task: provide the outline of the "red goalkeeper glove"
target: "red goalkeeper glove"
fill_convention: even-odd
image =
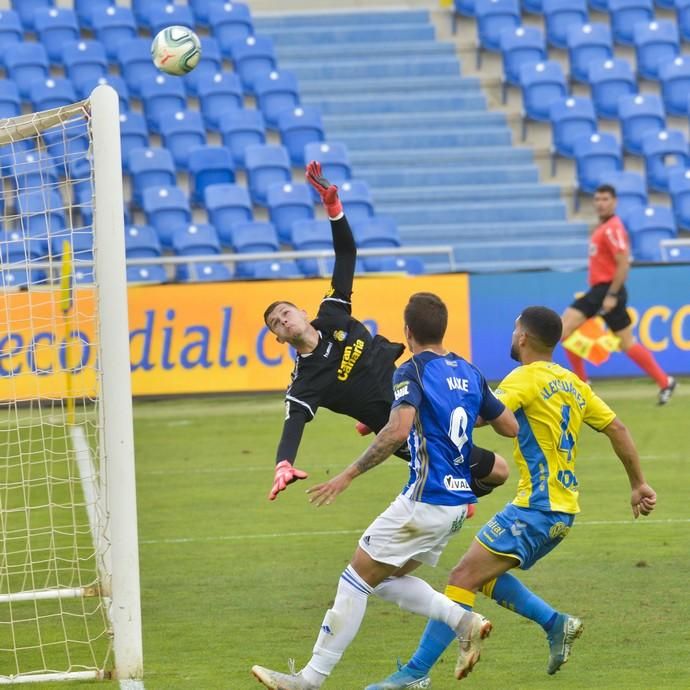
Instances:
[[[274,482],[271,490],[268,496],[269,500],[275,500],[279,492],[285,490],[288,485],[298,480],[304,479],[308,477],[307,473],[292,466],[288,460],[284,460],[276,465],[275,469]]]
[[[306,169],[306,180],[318,193],[326,209],[329,218],[334,218],[340,214],[343,210],[342,204],[338,196],[338,187],[332,184],[323,176],[320,163],[311,160]]]

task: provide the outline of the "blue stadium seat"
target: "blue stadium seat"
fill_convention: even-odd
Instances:
[[[221,146],[201,146],[189,150],[189,171],[192,190],[192,201],[199,204],[203,203],[205,190],[209,185],[231,184],[235,182],[235,172],[233,160],[228,149]]]
[[[690,156],[688,152],[688,143],[684,133],[678,130],[670,130],[666,129],[658,132],[651,132],[643,137],[642,144],[642,150],[645,160],[646,177],[648,188],[665,193],[669,193],[669,172],[674,169],[685,169],[690,168]]]
[[[197,96],[200,82],[212,78],[217,74],[222,72],[223,67],[222,62],[222,55],[219,47],[215,39],[205,36],[200,37],[201,49],[201,57],[199,62],[194,69],[183,77],[185,84],[190,95]]]
[[[520,81],[522,92],[523,105],[522,118],[522,139],[526,140],[528,120],[549,121],[549,110],[551,103],[566,96],[567,92],[566,80],[559,62],[548,60],[544,62],[523,65],[520,69]]]
[[[79,40],[64,43],[62,47],[62,61],[65,67],[66,75],[75,85],[85,82],[92,82],[107,74],[108,70],[107,56],[103,44],[94,40]]]
[[[661,240],[660,247],[662,261],[667,262],[671,262],[690,263],[690,240],[686,239],[676,239],[670,240]]]
[[[332,253],[333,243],[331,226],[329,221],[315,220],[301,220],[293,223],[290,242],[296,251],[326,250]],[[322,261],[323,270],[319,270],[319,260],[315,258],[302,258],[295,260],[300,272],[306,276],[316,276],[327,273],[326,264]]]
[[[116,60],[119,55],[119,46],[137,37],[137,25],[133,12],[127,7],[114,5],[110,7],[97,7],[92,10],[91,17],[92,25],[95,36],[104,46],[109,59]]]
[[[128,169],[132,179],[133,201],[140,206],[143,199],[143,192],[150,187],[159,187],[174,186],[176,182],[176,173],[172,154],[165,148],[150,148],[135,148],[129,151],[128,158]]]
[[[58,178],[58,174],[54,165],[47,156],[32,150],[25,151],[15,151],[15,156],[14,163],[10,165],[11,174],[18,189],[40,188],[47,184],[53,184],[57,182]]]
[[[130,4],[136,20],[142,27],[151,30],[150,22],[148,14],[152,9],[154,7],[163,7],[168,4],[172,4],[172,0],[131,0]]]
[[[218,4],[218,0],[189,0],[189,5],[194,15],[197,26],[209,27],[209,13],[211,5]]]
[[[391,256],[389,257],[375,257],[379,260],[374,269],[367,269],[380,272],[393,273],[403,273],[409,275],[421,275],[425,273],[425,269],[423,261],[419,257],[409,256]]]
[[[678,29],[676,22],[668,20],[655,20],[648,23],[643,22],[635,24],[633,28],[633,37],[635,46],[637,62],[637,69],[639,77],[654,80],[658,79],[661,66],[672,62],[680,54],[680,47]]]
[[[177,167],[187,169],[190,150],[195,147],[206,145],[206,134],[201,114],[197,111],[183,110],[173,113],[165,113],[160,116],[160,133],[165,146],[171,151]]]
[[[233,277],[232,271],[222,263],[218,262],[197,262],[186,265],[179,265],[176,277],[179,280],[183,280],[187,282],[223,282],[231,280]],[[183,277],[183,269],[186,269],[186,277]]]
[[[22,139],[5,145],[0,146],[0,172],[5,176],[9,176],[14,165],[18,158],[21,158],[25,153],[30,152],[36,153],[36,141],[32,139]],[[0,201],[0,212],[2,204]]]
[[[221,116],[226,113],[243,107],[243,94],[240,79],[235,73],[227,72],[220,72],[211,76],[205,75],[200,79],[197,87],[200,106],[207,128],[219,130]]]
[[[4,9],[0,11],[0,43],[3,47],[3,51],[0,54],[0,65],[4,65],[5,59],[5,51],[11,44],[23,42],[23,30],[18,13],[10,9]]]
[[[507,85],[519,86],[519,70],[522,65],[526,64],[542,62],[547,59],[547,54],[544,36],[541,30],[535,27],[525,26],[519,26],[514,28],[507,28],[502,31],[499,38],[502,57],[503,72],[502,85],[502,100],[505,104],[507,97]]]
[[[147,9],[145,13],[147,24],[150,29],[153,36],[157,34],[162,30],[170,26],[184,26],[193,29],[195,25],[194,16],[189,6],[169,3],[162,5],[155,3],[146,3]]]
[[[21,97],[16,83],[9,79],[0,79],[0,119],[14,117],[21,113]]]
[[[314,207],[310,189],[307,184],[303,183],[294,184],[289,182],[270,185],[267,190],[267,203],[270,219],[277,231],[281,242],[286,243],[291,242],[292,224],[297,221],[313,219],[314,215]]]
[[[245,151],[248,146],[264,144],[266,140],[264,118],[260,111],[249,109],[239,109],[232,111],[228,111],[220,117],[219,127],[224,145],[230,150],[236,166],[245,168]]]
[[[591,90],[591,95],[598,117],[614,119],[618,118],[618,101],[621,96],[636,93],[638,88],[635,76],[629,63],[623,59],[616,58],[600,63],[591,63],[588,72],[588,80]]]
[[[21,22],[25,29],[31,31],[34,29],[34,13],[39,8],[50,8],[55,6],[55,0],[11,0],[12,7],[19,15]]]
[[[670,194],[676,223],[679,227],[686,230],[690,229],[690,170],[677,168],[669,172],[668,180],[669,194]]]
[[[244,40],[253,35],[254,31],[250,11],[246,4],[237,2],[227,3],[216,3],[209,4],[208,15],[208,22],[212,29],[213,34],[224,54],[230,56],[233,42]]]
[[[249,222],[253,221],[252,205],[247,188],[236,184],[217,184],[206,187],[204,191],[204,200],[209,219],[216,229],[222,245],[228,247],[233,247],[233,230],[236,224]]]
[[[620,142],[613,134],[597,132],[591,135],[583,137],[575,142],[574,147],[576,166],[576,192],[574,202],[575,211],[579,208],[579,191],[592,194],[603,179],[623,169],[623,160]]]
[[[74,0],[74,9],[77,15],[79,24],[80,26],[88,29],[92,29],[92,16],[95,11],[102,11],[115,4],[115,0]]]
[[[347,149],[344,144],[336,142],[309,143],[305,147],[304,158],[306,162],[314,160],[321,163],[323,174],[331,183],[341,186],[346,181],[352,179],[352,173]],[[318,200],[318,196],[314,190],[313,196],[315,200]]]
[[[239,40],[232,41],[230,45],[230,51],[235,70],[239,74],[244,90],[253,93],[255,80],[277,69],[276,57],[272,39],[263,35],[256,35]]]
[[[688,96],[690,92],[690,57],[682,55],[660,66],[659,71],[660,88],[666,110],[669,115],[682,116],[687,116],[689,112],[688,103]]]
[[[162,249],[158,235],[153,227],[146,225],[130,225],[125,228],[125,250],[127,258],[155,258],[161,256]]]
[[[89,148],[89,136],[86,119],[76,118],[64,123],[64,126],[45,130],[42,135],[50,156],[58,165],[62,166],[67,161],[83,158],[87,153]]]
[[[320,109],[313,106],[299,106],[293,109],[283,110],[278,117],[278,128],[280,132],[282,145],[287,149],[292,165],[301,166],[305,164],[304,155],[305,145],[316,142],[324,142],[324,133]]]
[[[268,253],[277,252],[279,248],[278,236],[274,227],[270,222],[250,222],[235,224],[233,231],[233,247],[236,253]],[[236,277],[253,277],[253,271],[256,261],[236,263]]]
[[[661,262],[662,258],[659,244],[660,240],[672,239],[677,236],[677,232],[672,211],[668,208],[661,206],[648,206],[637,213],[630,215],[627,228],[631,241],[633,256],[638,261],[648,261]]]
[[[572,79],[584,82],[588,82],[588,69],[590,64],[597,63],[602,63],[614,57],[613,42],[610,27],[602,23],[589,23],[582,25],[577,25],[567,28],[567,41],[569,56],[570,75]]]
[[[614,41],[624,45],[632,45],[634,38],[634,28],[635,24],[642,22],[648,23],[652,21],[654,16],[653,0],[608,0],[609,14]]]
[[[49,77],[49,66],[48,57],[45,49],[42,45],[35,43],[23,42],[10,44],[5,50],[3,46],[4,62],[8,76],[17,84],[22,98],[28,98],[32,84],[44,81]]]
[[[137,112],[131,111],[129,112],[121,112],[119,117],[120,121],[121,151],[122,161],[125,172],[128,171],[129,152],[135,148],[144,148],[148,146],[148,131],[144,116]]]
[[[180,188],[171,186],[152,187],[143,191],[143,207],[149,224],[155,228],[164,247],[171,247],[173,234],[177,228],[185,227],[191,223],[191,212],[187,197]]]
[[[618,103],[618,112],[620,120],[623,145],[624,149],[631,154],[642,155],[642,143],[643,137],[651,132],[658,132],[664,129],[666,125],[664,108],[661,99],[654,94],[646,93],[621,96]]]
[[[167,282],[168,278],[165,270],[162,265],[154,264],[149,265],[127,266],[127,282],[131,284],[158,284]]]
[[[470,17],[476,17],[476,10],[475,8],[476,0],[454,0],[454,8],[452,28],[453,35],[456,33],[457,21],[459,15]]]
[[[629,171],[622,171],[607,175],[606,177],[601,179],[601,183],[609,184],[613,186],[616,191],[617,202],[616,209],[617,214],[625,223],[629,214],[647,206],[648,202],[648,198],[646,184],[643,177],[640,173]]]
[[[20,217],[20,221],[23,232],[32,237],[47,237],[63,232],[66,226],[65,213],[65,203],[57,189],[39,189],[32,191],[20,193],[17,198],[17,212]]]
[[[183,111],[187,104],[184,83],[179,77],[159,73],[154,76],[148,76],[139,80],[139,90],[149,128],[154,132],[159,132],[161,119],[164,114]]]
[[[218,235],[215,228],[211,225],[205,224],[193,224],[175,231],[173,238],[173,251],[180,256],[194,256],[219,255],[221,251]],[[176,265],[176,279],[181,281],[202,280],[210,281],[217,280],[227,280],[231,277],[229,271],[221,274],[212,267],[223,264],[212,261],[205,261],[201,263],[180,264]]]
[[[476,61],[477,67],[481,67],[481,50],[487,50],[495,52],[499,52],[501,48],[500,43],[500,33],[506,29],[514,29],[521,24],[520,10],[518,0],[475,0],[475,13],[477,28],[477,44]]]
[[[143,38],[135,38],[119,43],[118,60],[121,72],[130,90],[134,96],[139,96],[140,92],[139,87],[141,81],[149,82],[161,73],[155,66],[151,58],[150,45],[150,40]]]
[[[535,14],[543,15],[544,11],[543,6],[543,0],[522,0],[521,3],[522,11],[530,13]]]
[[[267,201],[267,191],[270,185],[277,183],[289,182],[291,178],[290,163],[287,151],[283,146],[267,145],[249,145],[245,151],[245,159],[250,196],[255,204],[266,205]]]
[[[587,24],[588,18],[588,13],[586,0],[543,0],[543,8],[547,39],[550,45],[563,49],[567,48],[567,37],[569,29]]]
[[[59,61],[62,56],[62,48],[65,43],[79,40],[79,28],[76,14],[72,9],[52,7],[37,9],[34,14],[34,26],[40,42],[46,49],[49,58],[53,61]]]
[[[666,9],[671,10],[675,9],[676,5],[674,0],[655,0],[655,6],[662,9]]]
[[[676,17],[681,37],[683,41],[690,41],[690,0],[675,0]]]
[[[49,77],[48,79],[38,80],[31,85],[30,92],[30,100],[35,110],[44,110],[72,104],[77,100],[77,96],[71,81],[65,78],[59,77]]]
[[[597,130],[596,116],[591,99],[583,97],[566,97],[553,102],[550,107],[549,114],[552,130],[552,175],[556,174],[557,164],[556,155],[572,158],[574,154],[574,143],[583,136],[590,136]]]
[[[349,222],[354,223],[368,219],[374,215],[374,208],[370,189],[366,182],[359,180],[349,180],[342,183],[339,189],[339,195]]]
[[[251,277],[255,279],[282,279],[299,278],[303,277],[297,265],[293,260],[268,260],[252,262],[251,271]],[[240,276],[239,268],[244,265],[239,263],[237,276]]]
[[[0,241],[0,260],[2,264],[2,288],[22,288],[32,285],[44,283],[46,277],[44,272],[31,268],[31,262],[39,261],[44,258],[42,253],[41,244],[33,241],[19,238]],[[7,266],[7,264],[18,264],[14,266]]]
[[[299,105],[299,91],[297,79],[293,72],[286,71],[273,71],[256,79],[254,86],[257,104],[263,114],[267,125],[274,128],[278,125],[279,114],[287,109],[292,110]]]
[[[358,249],[370,248],[382,248],[397,247],[401,245],[399,232],[394,219],[386,216],[376,216],[354,225],[353,232]],[[363,257],[363,264],[366,271],[380,271],[383,257],[379,256]]]
[[[119,99],[119,105],[121,113],[128,111],[130,106],[130,97],[127,85],[123,78],[117,75],[109,73],[96,79],[76,83],[75,85],[79,99],[87,98],[90,94],[97,86],[106,84],[111,86],[117,92]]]

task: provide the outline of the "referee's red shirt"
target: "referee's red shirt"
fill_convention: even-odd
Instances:
[[[623,224],[619,217],[614,215],[596,227],[591,236],[589,246],[589,282],[590,286],[602,283],[607,283],[613,280],[616,270],[616,255],[620,253],[629,254],[629,241],[627,233]]]

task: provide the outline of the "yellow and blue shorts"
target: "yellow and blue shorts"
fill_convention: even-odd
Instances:
[[[503,510],[493,516],[478,532],[475,537],[485,548],[497,554],[516,558],[519,562],[519,567],[524,570],[529,569],[534,563],[547,554],[567,535],[574,521],[574,514],[559,512],[546,512],[533,509],[519,507],[508,503]]]

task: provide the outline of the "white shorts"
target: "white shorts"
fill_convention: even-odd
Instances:
[[[414,501],[400,494],[382,514],[377,517],[365,531],[359,542],[359,546],[376,561],[400,567],[412,559],[432,566],[436,565],[451,536],[458,532],[464,521],[467,511],[467,505],[450,506],[436,505]]]

